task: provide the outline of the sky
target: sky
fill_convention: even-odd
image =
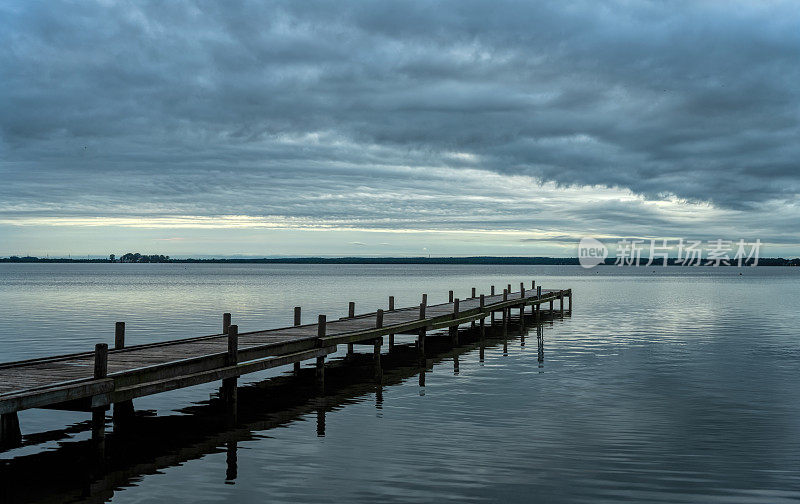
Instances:
[[[625,238],[762,240],[762,256],[798,257],[800,247],[800,10],[790,1],[448,1],[75,1],[7,1],[0,4],[0,255],[103,255],[135,251],[175,256],[530,255],[574,256],[581,236],[612,242]]]

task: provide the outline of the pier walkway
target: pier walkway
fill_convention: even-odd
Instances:
[[[388,335],[390,350],[396,334],[416,334],[418,350],[424,359],[426,331],[449,328],[453,343],[457,345],[458,325],[479,322],[482,331],[485,319],[499,314],[504,327],[512,309],[519,309],[521,314],[530,305],[534,317],[540,316],[543,305],[548,304],[550,314],[554,313],[554,302],[558,302],[558,312],[572,311],[572,290],[545,290],[531,282],[531,290],[520,284],[518,291],[512,293],[510,284],[502,293],[478,294],[472,288],[472,297],[456,300],[450,290],[450,302],[428,306],[425,294],[419,306],[395,308],[393,296],[389,298],[388,309],[356,315],[354,303],[350,303],[348,317],[329,321],[321,314],[313,324],[301,324],[300,307],[295,308],[294,325],[282,328],[242,333],[231,322],[230,314],[223,314],[222,332],[218,334],[149,344],[125,346],[124,323],[117,323],[113,348],[104,343],[97,344],[93,352],[70,354],[0,364],[0,450],[19,446],[21,439],[17,411],[33,408],[62,409],[93,412],[93,437],[102,438],[105,424],[105,412],[113,403],[115,426],[133,413],[133,398],[220,380],[223,384],[221,392],[235,421],[237,404],[236,381],[239,376],[293,363],[297,372],[301,361],[316,359],[316,379],[319,390],[324,393],[325,356],[335,352],[338,345],[346,344],[351,354],[355,343],[373,345],[376,362],[376,376],[380,378],[380,349]]]

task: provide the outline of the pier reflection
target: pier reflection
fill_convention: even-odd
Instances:
[[[178,414],[157,416],[151,412],[139,411],[129,419],[125,429],[107,433],[102,451],[91,441],[62,441],[76,433],[89,430],[90,424],[86,422],[24,439],[26,445],[62,439],[57,449],[9,459],[0,465],[0,503],[23,503],[102,502],[110,500],[117,489],[132,485],[143,476],[215,453],[226,453],[225,484],[235,484],[239,470],[237,452],[239,443],[251,440],[266,431],[316,414],[316,436],[326,436],[326,415],[351,403],[356,399],[375,394],[375,409],[381,415],[384,402],[383,388],[402,383],[417,374],[421,395],[425,395],[427,373],[437,365],[452,360],[453,374],[458,375],[466,355],[478,353],[480,362],[485,360],[485,350],[502,347],[503,355],[508,355],[508,342],[518,338],[509,335],[519,334],[520,343],[536,329],[539,371],[543,373],[544,351],[543,323],[526,314],[527,331],[518,332],[519,318],[508,320],[508,326],[486,324],[482,338],[480,329],[467,326],[459,334],[457,347],[448,332],[427,334],[423,359],[415,343],[401,344],[396,340],[389,353],[381,355],[382,374],[380,383],[375,382],[375,363],[372,351],[358,352],[346,359],[335,360],[326,365],[326,394],[321,396],[315,386],[315,368],[303,368],[296,376],[292,372],[238,388],[238,422],[232,426],[228,424],[230,417],[225,400],[215,397],[180,410]]]

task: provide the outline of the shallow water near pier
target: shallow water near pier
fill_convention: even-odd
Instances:
[[[434,347],[427,368],[417,369],[402,351],[386,360],[386,384],[378,390],[366,377],[369,363],[331,369],[331,396],[322,400],[306,393],[313,370],[294,379],[284,368],[242,377],[242,424],[233,430],[215,426],[206,403],[219,384],[199,386],[135,400],[136,408],[151,415],[136,440],[118,444],[110,474],[71,488],[44,467],[68,465],[88,435],[87,413],[34,410],[19,413],[26,447],[0,453],[1,498],[9,502],[324,502],[793,502],[800,498],[800,318],[800,268],[635,268],[558,266],[0,264],[0,362],[92,349],[95,342],[113,342],[115,320],[126,321],[128,345],[219,332],[222,312],[230,311],[241,332],[292,324],[292,307],[302,305],[304,322],[323,312],[329,319],[346,315],[348,301],[355,301],[357,313],[383,308],[392,294],[398,307],[418,304],[423,291],[432,304],[446,301],[449,288],[463,298],[476,286],[478,293],[534,280],[544,288],[573,289],[574,314],[511,334],[505,343],[493,337],[481,362],[477,346],[468,342],[457,349]],[[42,467],[36,489],[21,489],[30,482],[10,477],[27,468]],[[411,345],[413,336],[401,336],[397,342]]]

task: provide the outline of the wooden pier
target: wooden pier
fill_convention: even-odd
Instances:
[[[347,344],[348,354],[353,354],[353,344],[365,344],[373,346],[376,380],[382,380],[381,351],[384,336],[389,336],[390,351],[396,334],[416,334],[419,356],[424,359],[426,332],[449,327],[453,345],[458,343],[458,325],[478,324],[483,335],[485,320],[499,313],[504,332],[513,308],[522,315],[529,305],[534,319],[541,318],[543,304],[549,304],[548,315],[572,313],[572,290],[544,290],[533,281],[529,290],[521,283],[514,293],[510,285],[500,294],[477,294],[473,287],[471,298],[455,299],[451,290],[448,303],[428,305],[425,293],[418,307],[394,308],[394,297],[389,298],[388,309],[356,315],[354,303],[350,303],[348,317],[329,321],[321,314],[313,324],[301,324],[301,308],[295,308],[294,326],[240,334],[229,313],[223,314],[221,334],[140,345],[125,345],[125,324],[117,322],[112,350],[105,342],[97,344],[94,351],[0,364],[0,450],[16,447],[22,442],[17,411],[33,408],[59,409],[92,412],[92,436],[102,448],[106,411],[113,405],[114,429],[122,428],[134,413],[132,399],[143,396],[215,381],[222,381],[221,395],[232,423],[236,423],[238,406],[237,379],[241,375],[292,364],[298,371],[300,362],[313,359],[316,363],[316,387],[322,395],[325,390],[325,356],[336,352],[338,345]]]

